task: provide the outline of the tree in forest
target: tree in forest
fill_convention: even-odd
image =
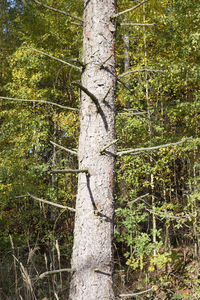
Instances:
[[[72,271],[70,299],[114,299],[112,272],[114,264],[112,250],[113,234],[115,161],[117,157],[117,175],[115,195],[117,216],[116,221],[115,240],[119,263],[126,270],[125,261],[128,266],[129,273],[140,270],[141,275],[130,287],[136,289],[136,282],[143,284],[146,274],[157,283],[156,268],[165,268],[173,259],[171,251],[182,239],[191,241],[190,228],[194,231],[196,250],[198,246],[198,226],[196,193],[187,204],[185,194],[195,192],[191,182],[196,182],[198,171],[198,99],[196,91],[198,71],[195,65],[198,60],[196,22],[191,14],[192,10],[188,1],[156,1],[133,1],[118,1],[118,10],[125,10],[126,14],[116,12],[116,0],[85,0],[83,21],[78,15],[82,15],[82,7],[78,7],[79,1],[17,1],[8,8],[9,14],[16,9],[16,15],[7,22],[15,39],[8,66],[2,69],[3,89],[0,115],[1,133],[0,137],[1,153],[0,163],[1,215],[1,248],[10,249],[8,234],[12,233],[15,247],[40,240],[39,253],[45,255],[46,275],[52,276],[52,287],[49,280],[49,296],[66,297],[62,276],[68,279],[67,271]],[[193,135],[195,131],[196,143],[188,147],[169,142]],[[74,211],[75,215],[74,242],[71,269],[62,269],[61,264],[68,265],[71,248]],[[77,168],[78,120],[78,92],[75,87],[81,91],[80,118],[80,131]],[[55,263],[54,251],[59,253],[58,240],[62,246],[61,262]],[[75,209],[73,208],[77,182],[74,173],[78,174],[78,191]],[[116,18],[119,25],[117,39],[118,49],[115,54]],[[187,18],[192,27],[184,23],[182,15],[189,10]],[[45,296],[43,291],[35,285],[38,298]],[[5,30],[0,34],[9,40],[9,31]],[[115,288],[121,292],[126,281],[121,276],[122,287]],[[188,228],[188,232],[178,231],[178,226]],[[79,34],[83,29],[83,49],[80,51],[82,41]],[[39,286],[45,286],[46,282],[36,281]],[[44,270],[43,263],[36,275]],[[54,280],[60,276],[60,286]],[[119,111],[115,112],[115,93],[117,107]],[[179,34],[183,37],[180,48]],[[116,79],[119,84],[116,92]],[[190,64],[185,71],[186,62]],[[117,133],[117,141],[115,135],[115,126]],[[6,61],[4,55],[1,60]]]
[[[74,271],[70,289],[70,299],[111,299],[114,297],[112,284],[113,261],[112,252],[114,204],[113,191],[114,187],[115,147],[113,143],[115,136],[114,106],[116,81],[114,52],[115,46],[115,20],[113,16],[116,12],[116,1],[105,0],[101,1],[85,1],[84,16],[83,61],[85,66],[83,72],[81,85],[78,84],[81,90],[81,104],[79,149],[78,153],[80,174],[78,180],[78,191],[76,203],[76,211],[74,235],[74,244],[72,258],[72,267]]]

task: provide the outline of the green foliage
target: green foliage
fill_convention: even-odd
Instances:
[[[116,209],[115,230],[115,242],[117,246],[118,262],[126,271],[127,279],[130,271],[138,281],[146,275],[151,283],[160,283],[160,290],[164,287],[171,288],[170,297],[177,297],[172,299],[185,299],[183,294],[172,295],[175,289],[191,287],[199,294],[199,277],[190,278],[196,271],[194,266],[184,265],[183,258],[177,252],[177,248],[184,248],[189,245],[195,257],[195,249],[199,247],[199,203],[200,199],[199,186],[200,170],[199,155],[200,143],[199,132],[200,128],[199,63],[199,38],[200,6],[193,0],[160,1],[151,0],[135,11],[123,15],[117,20],[119,24],[124,22],[157,24],[153,26],[119,26],[117,34],[116,61],[118,75],[124,72],[124,34],[129,35],[129,50],[130,70],[138,71],[120,79],[128,88],[119,83],[117,89],[116,108],[124,114],[116,114],[116,132],[118,140],[118,149],[124,149],[156,146],[192,137],[192,139],[175,147],[167,147],[152,151],[144,151],[128,156],[117,157],[116,170],[116,205],[121,207]],[[37,249],[34,263],[26,266],[29,273],[36,267],[42,272],[53,265],[60,268],[55,258],[56,249],[55,242],[59,240],[62,264],[65,265],[70,259],[72,245],[73,215],[69,212],[50,207],[34,201],[28,197],[20,197],[29,193],[56,203],[73,206],[75,201],[77,177],[69,175],[51,175],[50,170],[54,168],[77,168],[77,160],[61,150],[53,147],[50,140],[71,149],[77,148],[79,131],[78,114],[43,104],[0,100],[0,252],[2,258],[6,256],[4,268],[11,263],[11,258],[6,255],[12,252],[9,235],[12,235],[14,246],[19,248],[19,258],[25,265],[25,258],[28,254],[27,239],[30,247],[37,242]],[[71,85],[71,81],[80,79],[80,73],[61,63],[33,50],[34,48],[71,63],[74,58],[82,59],[82,26],[77,26],[73,20],[37,5],[31,1],[17,1],[13,4],[9,1],[2,1],[0,15],[0,64],[0,92],[3,96],[19,98],[43,100],[77,108],[79,104],[79,94]],[[43,2],[78,16],[82,16],[83,6],[79,1],[57,1],[47,0]],[[118,3],[118,10],[122,11],[135,5],[131,0],[123,0]],[[47,281],[34,283],[39,298],[47,296],[41,291],[43,286],[47,286]],[[8,285],[3,281],[1,285],[5,294],[12,297],[15,290],[9,291]],[[178,284],[174,287],[173,279],[174,273],[183,276]],[[62,289],[57,276],[57,289],[62,300]],[[53,288],[49,286],[49,298],[54,296]],[[131,114],[123,108],[132,108]],[[43,262],[46,254],[47,264]],[[147,68],[152,71],[140,71]],[[142,275],[138,276],[138,269]]]

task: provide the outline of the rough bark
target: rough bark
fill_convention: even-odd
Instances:
[[[114,201],[113,197],[114,179],[115,151],[115,146],[112,142],[115,138],[114,105],[116,80],[115,69],[114,51],[115,41],[115,21],[110,17],[116,13],[116,0],[85,0],[84,7],[84,22],[83,59],[86,67],[82,75],[82,81],[81,85],[94,95],[98,101],[98,104],[92,100],[90,96],[82,88],[81,95],[80,132],[78,157],[79,155],[79,169],[87,169],[89,174],[80,173],[78,179],[78,191],[76,203],[76,210],[74,236],[74,242],[72,258],[72,267],[75,271],[72,277],[70,289],[70,300],[82,300],[113,299],[112,274],[113,269],[112,262],[112,249],[113,229]],[[101,153],[101,149],[111,142],[111,146]]]

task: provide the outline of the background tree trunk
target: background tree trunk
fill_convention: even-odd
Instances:
[[[76,211],[74,235],[74,242],[72,260],[72,266],[75,270],[71,283],[70,294],[70,299],[76,300],[87,299],[112,299],[114,295],[112,284],[112,249],[113,229],[114,201],[113,197],[114,179],[115,155],[115,145],[108,147],[101,155],[101,149],[115,139],[114,103],[116,82],[114,53],[115,39],[115,22],[110,18],[116,11],[116,0],[85,0],[84,15],[84,25],[83,58],[86,67],[82,75],[82,85],[96,97],[96,101],[91,99],[85,92],[81,93],[80,137],[79,140],[79,169],[88,169],[89,175],[82,173],[79,174],[78,183],[78,191],[76,203]]]

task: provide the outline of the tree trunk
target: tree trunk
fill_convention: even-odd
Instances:
[[[112,252],[114,201],[113,195],[114,183],[115,153],[115,145],[109,147],[101,154],[101,150],[104,146],[112,142],[115,138],[114,104],[116,80],[115,69],[114,49],[115,45],[115,22],[111,17],[116,11],[116,0],[85,0],[84,14],[83,60],[86,67],[82,75],[82,86],[96,97],[92,97],[82,91],[81,96],[80,130],[79,145],[79,169],[88,169],[89,174],[84,173],[80,173],[78,179],[78,191],[76,203],[76,210],[74,236],[74,242],[72,258],[72,267],[75,271],[72,277],[70,289],[70,299],[74,300],[113,299],[112,274],[113,267]]]

